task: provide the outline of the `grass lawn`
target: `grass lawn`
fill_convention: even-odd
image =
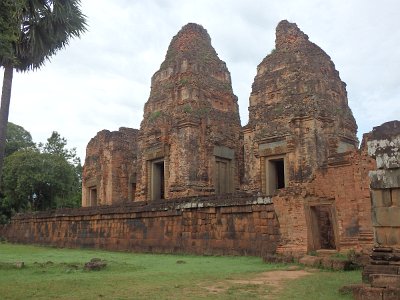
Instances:
[[[341,296],[337,291],[342,285],[361,281],[360,271],[342,272],[307,270],[288,271],[289,265],[266,264],[258,257],[231,257],[145,254],[91,250],[62,249],[1,243],[0,248],[0,299],[352,299],[350,295]],[[93,258],[99,258],[108,262],[106,268],[99,271],[84,271],[83,264]],[[15,266],[16,261],[23,261],[26,265],[19,270]]]

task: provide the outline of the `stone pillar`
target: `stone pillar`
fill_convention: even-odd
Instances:
[[[368,154],[376,159],[377,169],[370,172],[371,183],[370,187],[371,191],[372,209],[372,221],[374,233],[374,247],[372,250],[370,264],[365,267],[363,271],[363,282],[371,284],[355,292],[356,299],[400,299],[400,121],[391,121],[374,128],[369,135],[368,142]]]

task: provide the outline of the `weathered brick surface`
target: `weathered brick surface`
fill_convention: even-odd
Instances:
[[[357,125],[348,104],[345,83],[341,81],[339,74],[329,56],[319,47],[310,41],[306,35],[296,25],[285,20],[279,23],[276,30],[275,49],[257,66],[257,74],[253,82],[249,106],[249,122],[244,129],[245,165],[245,189],[257,191],[262,189],[262,177],[263,161],[258,158],[265,156],[284,155],[287,162],[288,182],[306,182],[311,181],[316,170],[325,164],[329,156],[355,149],[358,143],[356,135]]]
[[[40,244],[62,247],[85,247],[118,250],[181,253],[247,255],[262,255],[275,252],[277,243],[280,237],[273,205],[253,197],[235,195],[231,197],[223,198],[214,197],[177,199],[173,201],[138,202],[122,205],[103,206],[77,209],[68,209],[32,214],[16,215],[9,226],[3,228],[0,234],[11,242]]]
[[[101,205],[108,205],[120,202],[125,202],[131,200],[130,180],[136,172],[137,139],[139,131],[135,129],[121,127],[118,131],[101,130],[96,136],[90,140],[86,150],[86,155],[82,178],[82,206]],[[89,188],[95,188],[97,195],[95,203],[90,203]]]
[[[300,184],[284,189],[272,198],[278,219],[282,238],[278,249],[278,253],[305,253],[311,250],[317,250],[312,247],[311,222],[308,215],[310,208],[314,205],[328,205],[332,207],[333,223],[335,234],[336,249],[344,252],[350,250],[369,252],[373,244],[373,235],[371,221],[371,211],[368,172],[373,169],[374,160],[367,156],[364,149],[348,152],[340,157],[340,163],[328,164],[316,171],[314,179],[310,183]]]
[[[251,92],[249,110],[249,123],[244,128],[244,177],[242,188],[247,191],[271,193],[267,185],[269,175],[266,165],[277,158],[285,160],[285,188],[279,191],[272,191],[273,197],[282,237],[278,252],[288,254],[301,253],[326,247],[326,245],[315,245],[315,231],[332,226],[331,244],[340,251],[353,250],[366,250],[371,248],[373,235],[371,223],[369,185],[368,172],[373,169],[374,160],[368,156],[364,140],[362,150],[357,150],[358,141],[356,137],[357,126],[348,104],[346,88],[329,56],[309,39],[293,22],[281,21],[276,30],[276,47],[258,66]],[[331,221],[325,224],[323,219],[318,225],[312,225],[311,215],[314,207],[323,207],[318,209],[330,215]],[[323,244],[327,241],[319,241]]]
[[[340,157],[341,164],[328,164],[316,172],[315,178],[306,188],[311,198],[314,197],[335,199],[333,203],[335,209],[337,221],[338,248],[341,250],[350,250],[350,249],[367,251],[371,248],[373,240],[373,236],[371,220],[371,208],[368,172],[374,169],[374,160],[366,155],[366,149],[362,147],[361,150],[357,150],[346,153]]]
[[[239,189],[240,170],[242,163],[242,145],[241,128],[237,98],[233,93],[230,74],[225,63],[220,59],[211,44],[211,39],[206,30],[200,25],[189,23],[183,27],[171,41],[164,61],[157,72],[153,75],[150,96],[144,107],[144,115],[140,128],[137,186],[137,199],[144,200],[152,199],[149,179],[151,170],[151,161],[158,159],[162,159],[164,163],[164,198],[168,199],[186,196],[216,194],[217,190],[216,159],[220,157],[229,161],[227,167],[228,186],[225,191],[232,192]]]
[[[278,249],[278,253],[286,255],[296,255],[308,253],[308,246],[307,242],[308,232],[308,228],[305,215],[304,200],[301,194],[301,189],[290,188],[276,196],[273,197],[274,206],[278,219],[281,236],[281,240]]]

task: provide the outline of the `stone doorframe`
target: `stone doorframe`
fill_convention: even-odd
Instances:
[[[262,193],[271,196],[275,193],[276,189],[275,185],[274,180],[271,180],[271,175],[276,177],[276,174],[272,174],[275,166],[274,162],[280,161],[283,162],[284,180],[284,185],[286,188],[289,184],[288,155],[290,147],[288,147],[287,136],[285,135],[283,136],[270,138],[265,140],[258,144],[258,151],[260,162],[260,175],[261,189]]]
[[[335,249],[331,250],[339,250],[339,234],[336,208],[334,204],[335,198],[305,198],[304,201],[304,205],[305,215],[307,227],[307,248],[308,252],[313,251],[321,250],[321,248],[317,239],[319,239],[319,230],[316,226],[313,214],[313,208],[320,206],[328,207],[331,219],[331,223],[334,235]]]
[[[83,202],[83,206],[95,206],[100,205],[101,198],[99,194],[99,186],[100,188],[99,180],[95,179],[90,179],[85,182],[84,187],[82,192],[85,194],[83,198],[85,202],[84,204]]]
[[[282,154],[280,155],[264,156],[260,156],[261,174],[261,189],[263,193],[269,196],[273,195],[277,189],[275,180],[271,177],[276,176],[274,169],[273,168],[274,162],[278,161],[282,161],[284,170],[284,186],[286,187],[288,186],[289,178],[288,166],[286,154]]]
[[[235,173],[235,153],[233,149],[223,146],[214,146],[213,153],[213,177],[214,189],[216,194],[225,193],[233,193],[235,189],[234,175]],[[226,168],[226,174],[220,174],[219,164],[224,164]],[[221,191],[220,186],[224,186]],[[220,182],[222,180],[225,182]]]
[[[146,164],[146,200],[150,201],[154,200],[152,195],[153,191],[152,173],[154,165],[155,164],[163,162],[164,166],[164,175],[163,173],[164,180],[163,184],[164,188],[164,199],[168,199],[168,185],[169,163],[169,148],[165,146],[161,148],[152,149],[148,150],[145,154]]]

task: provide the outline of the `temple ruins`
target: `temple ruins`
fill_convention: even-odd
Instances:
[[[373,246],[374,234],[386,244],[400,242],[393,239],[391,233],[395,225],[383,225],[376,220],[386,212],[381,206],[386,203],[387,191],[372,191],[372,208],[371,203],[369,174],[380,161],[379,154],[370,154],[374,133],[365,134],[360,146],[357,136],[357,125],[348,103],[346,87],[329,56],[293,23],[283,20],[276,27],[275,49],[258,65],[249,101],[249,123],[241,126],[237,99],[232,90],[231,77],[226,64],[218,56],[205,29],[200,25],[188,23],[173,37],[164,60],[152,77],[150,95],[144,106],[144,115],[139,129],[121,128],[117,131],[102,130],[88,143],[82,181],[82,208],[16,216],[0,233],[17,242],[33,242],[71,247],[90,247],[135,251],[265,255],[270,254],[297,257],[312,252],[343,252],[351,250],[368,253]]]

